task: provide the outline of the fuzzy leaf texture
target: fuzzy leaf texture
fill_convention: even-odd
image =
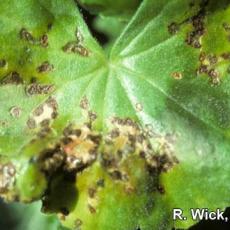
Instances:
[[[189,208],[224,208],[230,205],[230,154],[229,136],[230,126],[230,70],[230,5],[227,0],[214,1],[154,0],[145,0],[115,43],[108,57],[89,32],[80,14],[74,1],[70,0],[10,0],[1,1],[0,70],[0,194],[8,201],[30,202],[41,199],[43,204],[43,212],[56,212],[64,226],[74,229],[148,230],[153,229],[169,230],[173,227],[186,228],[195,223],[189,214]],[[188,220],[173,222],[171,215],[174,207],[181,207]]]

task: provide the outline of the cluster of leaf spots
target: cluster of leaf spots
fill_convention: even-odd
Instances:
[[[218,65],[222,64],[220,63],[225,63],[227,62],[229,66],[227,67],[226,72],[229,73],[230,59],[230,52],[228,51],[220,53],[222,54],[217,55],[213,53],[206,53],[205,51],[201,51],[200,53],[199,60],[199,67],[197,71],[197,74],[200,75],[204,74],[208,75],[211,85],[215,86],[220,84],[221,82],[221,74],[219,70],[218,72]],[[225,30],[228,34],[230,30],[229,28],[229,24],[227,23],[223,23],[223,30]],[[229,42],[230,42],[230,41],[228,38]]]
[[[119,173],[118,166],[119,168],[119,163],[122,159],[127,157],[130,153],[134,153],[141,157],[145,159],[147,164],[151,167],[154,168],[160,172],[166,171],[172,167],[174,163],[178,163],[177,159],[174,156],[174,152],[173,145],[175,140],[175,136],[167,133],[164,137],[155,133],[153,128],[151,124],[148,124],[143,128],[137,125],[137,123],[128,118],[124,119],[114,117],[111,122],[113,127],[109,134],[105,137],[104,152],[102,156],[103,161],[102,162],[103,165],[108,167],[108,169],[112,170],[111,175],[113,175],[113,171],[115,170],[114,176],[123,174]],[[152,138],[154,141],[154,146],[150,143]],[[119,177],[122,178],[122,176]]]
[[[26,46],[24,48],[25,53],[18,62],[22,67],[27,62],[31,64],[33,63],[31,56],[31,50],[33,46],[38,46],[44,48],[49,48],[49,43],[48,32],[52,29],[52,25],[50,22],[47,26],[46,33],[41,34],[41,36],[35,37],[32,32],[29,31],[25,28],[21,28],[19,32],[19,36],[18,36],[20,40],[24,41]],[[75,53],[84,57],[88,57],[91,53],[89,49],[85,47],[84,42],[84,38],[82,34],[78,28],[77,28],[75,32],[75,40],[68,42],[62,47],[59,47],[66,53]],[[0,61],[0,70],[3,69],[8,72],[0,80],[0,85],[13,84],[17,85],[25,83],[24,76],[21,75],[17,70],[13,70],[9,71],[7,66],[10,64],[7,60],[2,58]],[[41,94],[47,94],[53,92],[54,86],[52,85],[46,85],[38,84],[37,82],[39,78],[32,75],[30,81],[31,85],[26,86],[26,91],[28,95]],[[37,66],[36,69],[37,74],[47,74],[51,72],[55,71],[55,67],[49,60],[45,60]]]
[[[210,82],[213,86],[218,85],[221,83],[220,74],[216,69],[215,66],[222,61],[226,61],[224,60],[230,61],[230,53],[224,53],[220,56],[216,56],[215,54],[208,54],[208,56],[205,52],[201,52],[199,57],[200,65],[197,71],[197,74],[202,75],[200,74],[205,74],[209,76]]]
[[[29,118],[27,122],[27,127],[30,129],[34,129],[40,127],[40,129],[38,133],[38,137],[42,138],[46,136],[51,130],[50,125],[53,120],[57,118],[58,114],[58,107],[57,103],[55,99],[51,97],[49,97],[45,102],[37,107],[33,112]]]
[[[99,132],[94,130],[92,127],[97,118],[96,113],[89,109],[89,103],[87,98],[83,97],[79,106],[88,112],[88,122],[83,125],[77,126],[71,123],[63,131],[62,136],[58,142],[53,146],[40,152],[38,156],[33,158],[29,164],[35,164],[48,180],[48,186],[43,196],[43,210],[48,211],[52,210],[52,201],[54,194],[50,191],[53,186],[62,186],[63,180],[68,183],[68,186],[73,186],[79,175],[87,169],[91,167],[98,161],[101,167],[111,179],[115,183],[122,183],[125,187],[125,193],[130,194],[134,193],[136,189],[132,183],[133,177],[123,165],[130,157],[137,156],[145,162],[145,170],[152,174],[156,179],[162,172],[166,172],[179,162],[174,154],[174,143],[176,139],[175,135],[171,134],[160,135],[154,132],[153,128],[149,123],[143,128],[130,118],[125,118],[113,117],[111,120],[110,131],[103,135]],[[39,126],[38,138],[44,138],[50,131],[50,122],[56,118],[58,106],[56,100],[51,97],[33,111],[27,123],[29,129],[35,129]],[[12,186],[15,182],[15,171],[11,163],[1,165],[0,178],[0,195],[4,197],[6,194],[11,192]],[[86,204],[89,210],[92,214],[97,212],[97,200],[94,195],[105,186],[103,178],[97,180],[97,186],[92,186],[88,188],[88,194],[89,198]],[[61,203],[56,211],[60,213],[60,218],[63,219],[70,212],[68,204],[64,208]],[[21,112],[20,108],[14,106],[10,111],[11,115],[17,117]],[[164,193],[164,189],[160,184],[156,184],[156,190],[160,193]],[[76,219],[77,225],[82,225],[81,219]],[[8,196],[8,199],[16,199],[16,196]],[[56,179],[65,176],[56,184]],[[141,105],[137,103],[137,108],[141,110]]]
[[[33,45],[40,45],[42,47],[47,48],[49,44],[48,41],[48,35],[46,34],[41,35],[41,37],[37,38],[34,37],[31,32],[29,32],[26,28],[22,28],[19,33],[21,39]]]
[[[90,51],[86,48],[85,48],[83,44],[84,40],[84,39],[80,31],[77,29],[75,33],[76,40],[75,41],[71,41],[66,44],[62,47],[63,51],[67,53],[75,53],[85,57],[88,57],[90,55]]]
[[[201,1],[200,6],[200,10],[194,16],[190,17],[179,23],[175,22],[172,22],[168,27],[169,33],[172,34],[176,34],[180,29],[180,27],[186,24],[191,24],[192,26],[192,30],[187,33],[185,41],[189,46],[196,48],[201,48],[201,37],[203,36],[205,32],[205,28],[204,21],[206,13],[206,10],[205,10],[209,1],[210,0],[204,0],[206,1]],[[191,2],[190,5],[191,8],[195,6],[195,3]]]
[[[173,35],[177,34],[180,30],[182,26],[189,24],[193,27],[187,32],[185,40],[186,44],[196,49],[199,49],[200,53],[199,58],[199,66],[196,72],[198,76],[203,75],[208,76],[210,84],[213,86],[218,86],[221,82],[221,74],[216,67],[221,63],[225,61],[230,61],[230,55],[229,51],[223,52],[222,54],[218,55],[214,53],[206,52],[202,45],[204,35],[207,35],[208,33],[206,26],[206,21],[208,14],[208,7],[210,3],[210,0],[201,1],[199,5],[199,10],[194,16],[187,18],[181,22],[173,22],[168,25],[168,29],[169,33]],[[230,26],[227,22],[223,23],[223,28],[228,34],[228,39],[230,43]],[[178,80],[182,79],[182,73],[178,72],[172,73],[172,77]],[[196,2],[191,2],[190,7],[192,8],[196,6]],[[229,67],[226,71],[229,72]]]
[[[70,125],[63,131],[63,136],[59,143],[52,149],[48,149],[41,153],[41,156],[39,160],[41,164],[42,171],[46,172],[47,174],[51,174],[57,170],[62,166],[63,170],[68,172],[75,171],[75,172],[80,171],[89,166],[96,160],[97,150],[99,146],[100,140],[100,136],[97,134],[92,132],[88,126],[86,125],[80,128],[75,128]]]
[[[195,48],[201,48],[201,38],[204,34],[205,32],[204,21],[206,12],[205,8],[206,8],[209,1],[210,0],[205,0],[200,3],[200,9],[196,15],[189,19],[189,21],[192,25],[193,26],[193,30],[187,34],[186,43],[191,46]],[[190,6],[193,7],[193,5]]]
[[[0,62],[0,68],[3,68],[7,66],[7,63],[5,59],[1,59]]]
[[[103,135],[100,132],[93,130],[93,122],[95,122],[95,112],[89,111],[88,122],[81,126],[77,126],[73,124],[69,124],[63,131],[61,139],[57,142],[55,146],[44,150],[39,155],[35,160],[39,166],[40,171],[43,172],[47,179],[49,185],[43,197],[43,210],[59,212],[62,220],[70,211],[70,205],[60,203],[53,211],[52,206],[54,194],[51,187],[55,186],[56,190],[63,186],[61,183],[67,183],[71,187],[82,173],[86,170],[91,168],[98,161],[101,168],[111,179],[115,183],[120,183],[124,185],[125,193],[130,194],[135,193],[136,189],[132,182],[134,176],[129,173],[123,162],[128,162],[130,157],[137,156],[145,162],[145,170],[152,174],[155,179],[163,172],[166,172],[179,162],[174,154],[174,144],[176,140],[175,135],[171,134],[160,135],[154,132],[153,127],[148,123],[143,130],[136,122],[129,118],[124,119],[116,117],[112,118],[110,131]],[[86,204],[89,210],[92,214],[97,212],[97,199],[95,199],[95,194],[104,187],[104,181],[102,178],[97,180],[96,187],[92,186],[88,188],[88,200]],[[84,108],[88,108],[88,101],[85,96],[81,101],[80,105]],[[160,193],[164,193],[164,189],[158,182],[155,189]],[[42,116],[42,108],[39,107],[38,111],[34,111],[35,115]],[[54,182],[60,177],[64,176],[59,182]],[[80,224],[80,220],[77,220],[78,224]],[[94,119],[91,118],[94,113]]]

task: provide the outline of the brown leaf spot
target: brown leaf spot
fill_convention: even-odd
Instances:
[[[208,73],[208,66],[206,65],[201,65],[198,70],[197,73],[199,74]]]
[[[29,97],[30,96],[38,94],[47,94],[51,93],[54,89],[54,85],[50,85],[40,84],[33,83],[35,84],[31,84],[26,87],[26,93]]]
[[[22,28],[20,31],[20,38],[33,44],[35,43],[35,40],[31,33],[26,30],[28,29]]]
[[[48,41],[48,36],[49,35],[46,34],[42,35],[40,39],[40,43],[42,47],[47,48],[49,44]]]
[[[5,76],[0,82],[0,84],[16,84],[14,85],[22,84],[23,82],[22,78],[21,77],[18,73],[14,71],[15,72],[12,72]]]
[[[33,114],[34,116],[38,116],[42,115],[43,111],[44,113],[43,105],[38,106],[34,111]]]
[[[179,80],[180,80],[184,77],[183,76],[181,72],[173,72],[171,75],[174,79]]]
[[[92,205],[88,204],[88,208],[91,214],[95,214],[96,212],[96,210]]]
[[[7,61],[4,59],[0,59],[0,68],[4,68],[7,64]]]
[[[75,224],[74,223],[76,230],[80,230],[80,226],[81,227],[83,223],[82,220],[78,219],[76,219]]]
[[[88,49],[86,49],[83,45],[78,43],[79,42],[73,41],[75,42],[69,42],[62,48],[64,52],[69,53],[76,53],[82,56],[87,57],[88,57],[90,53]]]
[[[223,27],[227,33],[228,32],[230,31],[230,24],[226,22],[223,23]]]
[[[169,33],[173,35],[177,33],[179,30],[179,24],[178,24],[174,22],[172,22],[168,27],[168,29]]]
[[[0,121],[0,126],[5,127],[9,126],[9,123],[7,121],[1,120]]]
[[[29,129],[35,129],[36,127],[36,123],[34,119],[33,118],[29,118],[27,122],[27,125]]]
[[[89,111],[88,114],[88,116],[91,122],[95,121],[97,118],[97,114],[95,112],[91,111]]]
[[[13,116],[15,118],[19,118],[21,116],[22,110],[20,107],[16,106],[15,106],[11,108],[10,111],[11,116]]]
[[[80,107],[85,110],[87,110],[89,107],[89,102],[86,96],[84,96],[80,102]]]
[[[54,70],[54,65],[51,64],[47,61],[43,62],[40,66],[37,67],[37,72],[40,73],[46,73]]]
[[[99,179],[96,184],[97,184],[98,187],[102,187],[102,189],[105,185],[105,180],[103,179]]]
[[[228,52],[224,53],[221,55],[222,58],[226,60],[230,60],[230,53]]]
[[[94,188],[89,188],[88,190],[88,194],[90,198],[94,198],[96,194],[96,189]]]
[[[192,23],[193,29],[192,31],[187,33],[187,35],[186,40],[185,40],[187,44],[195,48],[201,48],[201,44],[200,39],[205,32],[204,22],[205,14],[205,5],[203,5],[198,13],[194,16],[190,18],[189,19],[188,21]]]

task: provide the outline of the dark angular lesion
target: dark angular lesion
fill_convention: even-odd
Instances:
[[[89,56],[91,52],[84,46],[84,40],[83,36],[79,30],[76,30],[75,33],[76,40],[70,41],[65,44],[62,48],[62,50],[66,53],[75,53],[80,55],[84,57],[88,57]]]
[[[39,116],[43,114],[44,110],[43,105],[39,105],[33,112],[33,116]]]
[[[81,230],[81,226],[83,225],[82,219],[81,221],[79,218],[77,218],[74,224],[74,226],[76,229],[77,230]]]
[[[7,66],[7,61],[4,59],[0,59],[0,68],[3,68]]]
[[[27,121],[27,127],[30,129],[35,129],[37,126],[36,122],[33,118],[29,118]]]
[[[43,171],[47,176],[51,176],[52,175],[60,169],[63,165],[66,159],[66,156],[64,152],[61,148],[60,145],[58,145],[53,148],[45,150],[44,151],[40,153],[40,157],[38,159],[41,171]]]
[[[66,53],[75,53],[80,55],[84,57],[88,57],[90,53],[90,51],[81,44],[79,44],[79,43],[75,41],[73,41],[66,43],[62,48],[62,50]]]
[[[104,188],[105,186],[105,180],[103,178],[99,178],[101,179],[98,179],[96,183],[97,187],[99,187]]]
[[[41,139],[47,137],[49,133],[53,132],[52,131],[51,127],[47,125],[48,126],[45,126],[43,125],[37,134],[37,137]]]
[[[121,171],[117,169],[115,169],[108,172],[108,173],[112,179],[116,181],[117,180],[122,181],[126,181],[127,179],[127,175]]]
[[[47,34],[43,34],[40,38],[39,41],[41,46],[45,48],[47,48],[49,45],[48,39],[48,35]]]
[[[172,23],[168,25],[168,30],[171,35],[175,35],[179,30],[180,29],[180,25],[178,23],[174,22],[172,22]]]
[[[95,198],[97,191],[97,189],[92,187],[88,188],[88,195],[91,199]]]
[[[43,34],[39,37],[37,37],[33,36],[32,32],[28,31],[26,28],[22,28],[19,32],[19,35],[20,39],[25,41],[32,45],[38,45],[44,48],[47,48],[49,45],[48,38],[48,34],[46,33]],[[49,28],[46,29],[49,30]]]
[[[95,214],[97,210],[95,210],[97,209],[90,204],[88,204],[88,208],[91,214]]]
[[[204,23],[205,15],[206,15],[205,8],[202,8],[198,13],[198,14],[189,19],[189,20],[193,27],[193,29],[192,31],[187,33],[186,42],[186,43],[194,48],[201,48],[201,38],[205,33],[206,30],[205,29]]]
[[[28,84],[30,85],[26,86],[25,91],[28,96],[30,96],[40,94],[49,94],[54,91],[55,88],[53,84],[39,84],[35,83],[33,84]]]
[[[221,54],[221,57],[225,60],[229,60],[230,62],[230,52],[225,52]]]
[[[57,102],[53,97],[49,97],[44,103],[40,105],[36,108],[34,110],[29,118],[27,122],[27,127],[30,129],[34,129],[38,127],[40,127],[39,131],[37,133],[37,137],[41,139],[42,138],[46,137],[48,134],[52,132],[52,130],[51,125],[53,120],[57,118],[58,114],[58,106]],[[45,116],[42,115],[45,114]]]
[[[230,23],[224,22],[223,25],[223,27],[226,32],[230,32]]]
[[[0,85],[11,84],[16,85],[23,84],[24,82],[21,76],[18,72],[14,71],[7,74],[7,75],[0,80]]]
[[[37,67],[37,72],[40,73],[46,73],[50,72],[54,70],[54,65],[52,64],[48,61],[44,61],[42,64]]]
[[[32,33],[27,30],[26,28],[22,28],[19,33],[21,39],[26,41],[32,44],[35,44],[36,40],[32,34]]]
[[[218,57],[214,54],[209,54],[208,56],[207,54],[207,59],[210,64],[211,65],[215,65],[218,61]]]

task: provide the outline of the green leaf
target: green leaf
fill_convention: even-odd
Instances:
[[[107,58],[104,52],[91,36],[72,1],[15,0],[14,2],[5,1],[1,6],[2,12],[0,19],[2,29],[0,53],[2,57],[0,96],[0,121],[0,152],[2,156],[2,167],[7,172],[14,166],[17,173],[13,177],[16,182],[7,180],[10,173],[0,174],[0,179],[7,182],[5,187],[1,188],[6,199],[34,200],[42,196],[44,211],[58,212],[64,225],[73,228],[83,227],[87,229],[97,228],[104,229],[168,229],[172,227],[185,228],[195,223],[189,213],[190,208],[224,208],[229,205],[230,148],[229,143],[230,111],[229,76],[230,54],[229,29],[230,20],[229,16],[230,6],[227,0],[215,1],[195,1],[191,3],[181,0],[160,1],[154,0],[145,0],[116,42]],[[38,191],[31,194],[23,188],[26,181],[23,172],[32,166],[40,172],[38,181],[43,181],[41,174],[47,179],[47,187],[41,182]],[[172,209],[180,207],[188,220],[172,222]],[[30,83],[32,77],[36,79],[37,83]],[[32,178],[37,179],[37,174],[32,174]],[[28,182],[33,182],[29,173]]]

